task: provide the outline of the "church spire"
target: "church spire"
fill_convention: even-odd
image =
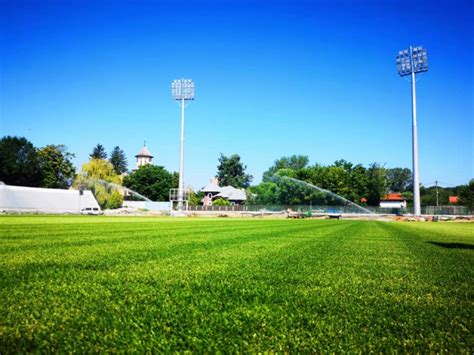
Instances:
[[[152,162],[153,157],[150,152],[146,146],[146,141],[144,141],[144,145],[143,146],[137,155],[134,156],[137,158],[137,162],[136,163],[137,169],[141,166],[149,164],[153,163]]]

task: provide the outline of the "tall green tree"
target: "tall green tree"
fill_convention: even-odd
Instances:
[[[367,170],[368,176],[368,189],[367,204],[370,206],[379,206],[380,201],[383,196],[387,191],[386,171],[384,167],[381,166],[377,163],[372,163]]]
[[[410,169],[406,168],[392,168],[390,169],[386,169],[387,179],[387,186],[390,191],[395,192],[404,192],[412,189],[412,174]]]
[[[266,205],[277,204],[281,204],[280,195],[280,189],[278,184],[275,182],[268,181],[270,182],[263,182],[258,185],[249,188],[247,194],[247,204],[259,204]]]
[[[175,173],[170,173],[163,167],[149,164],[140,167],[140,168],[124,178],[123,185],[141,194],[154,201],[169,201],[169,190],[172,188],[178,188],[178,175]]]
[[[97,144],[90,155],[91,160],[92,159],[101,159],[103,160],[107,159],[107,154],[104,147],[100,144]]]
[[[14,185],[36,187],[41,186],[43,178],[40,163],[36,149],[30,141],[23,137],[4,136],[0,141],[0,180],[9,185]]]
[[[352,169],[351,174],[351,190],[353,194],[353,198],[351,199],[353,202],[360,203],[362,198],[367,198],[368,190],[368,180],[367,169],[360,164],[356,164]]]
[[[118,184],[122,183],[121,182],[121,177],[116,173],[114,168],[110,162],[102,159],[92,159],[87,163],[83,164],[80,171],[79,176],[85,179],[97,179]]]
[[[79,173],[76,177],[73,186],[76,188],[88,189],[92,191],[98,202],[101,208],[116,208],[120,207],[122,200],[122,196],[119,192],[120,188],[113,185],[114,184],[121,185],[121,177],[116,173],[111,163],[102,159],[92,159],[87,163],[83,164]]]
[[[126,156],[123,150],[118,146],[116,146],[111,152],[109,160],[111,164],[112,164],[114,168],[116,173],[120,175],[126,172],[127,172],[127,161]]]
[[[468,185],[464,185],[460,187],[459,192],[460,202],[459,200],[460,205],[462,205],[468,207],[472,210],[474,210],[474,179],[471,179]]]
[[[68,152],[66,147],[63,145],[48,145],[37,150],[37,153],[43,177],[41,184],[42,187],[53,188],[59,188],[66,189],[70,187],[76,174],[75,168],[71,160],[74,156],[74,154]]]
[[[219,158],[219,164],[217,168],[217,175],[219,182],[221,186],[225,186],[229,185],[238,188],[245,188],[249,187],[252,180],[254,176],[244,173],[247,167],[242,163],[239,155],[234,154],[229,157],[225,157],[222,153]]]
[[[290,169],[296,171],[296,172],[304,168],[308,165],[309,161],[308,156],[298,155],[293,155],[289,157],[283,157],[275,161],[273,165],[268,170],[263,173],[263,182],[271,181],[273,175],[277,173],[280,169]]]

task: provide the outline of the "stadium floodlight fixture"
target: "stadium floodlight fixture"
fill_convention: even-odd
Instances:
[[[419,173],[418,152],[417,123],[416,100],[416,74],[428,71],[427,53],[425,48],[421,46],[415,47],[410,46],[409,48],[399,51],[396,60],[398,73],[401,77],[411,75],[412,97],[412,140],[413,170],[413,183],[414,205],[414,216],[421,216],[420,195],[419,187],[420,183]]]
[[[427,54],[426,49],[420,46],[416,47],[411,47],[405,50],[399,51],[397,58],[397,64],[398,74],[401,76],[411,75],[413,71],[414,74],[428,71]]]
[[[194,100],[195,90],[194,86],[194,82],[190,79],[179,79],[172,82],[171,87],[172,98],[180,102],[181,108],[181,116],[180,157],[179,177],[178,196],[178,212],[181,213],[183,212],[184,183],[184,121],[185,101],[190,100]]]
[[[177,79],[179,80],[174,80],[172,83],[172,96],[174,100],[194,100],[194,82],[190,79]]]

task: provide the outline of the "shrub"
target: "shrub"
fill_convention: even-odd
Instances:
[[[113,190],[110,194],[107,201],[107,208],[112,209],[116,209],[122,207],[123,197],[118,190]]]
[[[229,206],[230,204],[230,202],[229,201],[222,198],[219,198],[213,201],[213,203],[214,206]]]

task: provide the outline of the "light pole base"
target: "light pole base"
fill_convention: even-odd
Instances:
[[[170,216],[175,217],[187,217],[188,215],[186,211],[174,210],[172,212],[171,210]]]

